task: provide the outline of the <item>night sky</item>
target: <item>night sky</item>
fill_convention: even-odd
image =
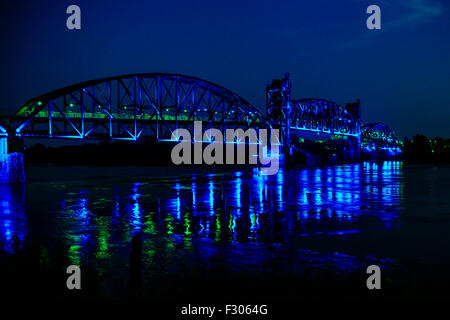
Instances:
[[[361,98],[363,123],[382,121],[394,129],[399,137],[421,133],[430,136],[450,136],[450,1],[427,0],[341,1],[274,1],[216,0],[200,1],[135,0],[119,1],[83,1],[79,0],[31,1],[2,1],[0,25],[1,39],[1,114],[12,114],[30,98],[78,82],[115,75],[144,72],[180,73],[205,79],[231,89],[259,108],[265,110],[265,86],[275,78],[281,78],[285,72],[290,72],[294,98],[324,98],[342,104]],[[366,7],[374,3],[381,7],[382,30],[368,30],[366,26]],[[66,25],[66,9],[71,3],[81,7],[81,30],[67,30]]]

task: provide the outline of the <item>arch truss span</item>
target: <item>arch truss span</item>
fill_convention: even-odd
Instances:
[[[29,100],[16,114],[13,118],[12,130],[15,135],[26,137],[56,138],[105,139],[138,140],[147,139],[170,140],[173,132],[179,128],[193,129],[194,121],[202,121],[204,126],[220,129],[224,131],[228,128],[269,128],[270,125],[259,111],[244,99],[230,90],[208,81],[179,74],[149,73],[151,74],[132,74],[89,81],[63,88]]]
[[[370,123],[362,126],[361,131],[361,147],[366,150],[389,149],[393,149],[400,152],[401,143],[396,137],[394,131],[390,127],[380,122],[376,123]]]
[[[330,101],[322,99],[303,99],[299,100],[294,100],[291,117],[291,129],[305,131],[316,131],[322,133],[358,137],[360,134],[360,115],[359,100],[355,103],[348,103],[345,107]]]

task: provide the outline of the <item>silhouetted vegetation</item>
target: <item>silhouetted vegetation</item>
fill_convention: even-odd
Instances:
[[[430,139],[423,135],[417,134],[411,139],[405,138],[404,142],[403,151],[405,159],[409,162],[414,163],[450,163],[450,139],[438,137]]]
[[[307,139],[306,140],[302,140],[298,142],[294,141],[294,146],[301,152],[295,152],[295,159],[297,163],[302,163],[306,162],[306,156],[302,155],[301,151],[307,152],[311,154],[320,158],[320,164],[345,163],[354,162],[354,158],[349,156],[349,150],[356,150],[357,148],[356,142],[353,143],[353,145],[346,140],[341,139],[331,140],[321,140],[315,141]]]
[[[167,165],[171,163],[170,156],[172,145],[167,143],[166,144],[153,142],[143,141],[134,142],[126,141],[121,141],[117,142],[105,142],[85,144],[77,146],[48,147],[39,143],[26,148],[24,152],[24,159],[25,163],[43,163],[61,165],[99,165],[103,166],[116,165],[129,165],[133,166],[142,165]]]
[[[24,152],[24,162],[27,164],[44,164],[86,166],[175,166],[171,159],[171,154],[174,143],[170,142],[142,141],[119,141],[113,142],[103,141],[98,143],[86,143],[82,145],[51,147],[38,143],[26,148]],[[248,159],[249,155],[249,148],[247,144],[245,151],[245,158]],[[234,151],[234,163],[237,163],[237,150]],[[194,164],[194,152],[191,152],[191,163]],[[226,149],[224,148],[224,158],[226,155]],[[208,144],[204,143],[203,148]]]
[[[26,148],[24,159],[26,163],[40,163],[62,165],[99,165],[103,166],[122,165],[138,166],[143,165],[172,165],[170,157],[173,144],[167,143],[161,143],[146,141],[120,141],[118,142],[110,142],[88,143],[76,146],[48,147],[39,143]],[[408,138],[404,139],[402,158],[411,163],[450,163],[450,139],[438,137],[430,139],[423,135],[417,134],[412,139]],[[348,148],[347,142],[342,140],[316,141],[306,140],[300,143],[296,143],[296,146],[322,158],[324,163],[327,163],[330,157],[335,156],[338,162],[345,162],[345,158],[343,153],[344,147]],[[296,159],[301,163],[305,159]]]

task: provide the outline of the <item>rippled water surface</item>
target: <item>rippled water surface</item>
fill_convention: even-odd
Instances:
[[[260,175],[257,169],[222,173],[211,171],[144,168],[28,167],[27,172],[28,182],[23,186],[0,185],[0,240],[6,255],[13,255],[29,247],[38,246],[41,267],[52,259],[49,253],[57,247],[61,256],[55,263],[89,265],[96,275],[99,295],[105,297],[120,297],[126,291],[131,239],[136,234],[142,236],[144,287],[162,276],[180,276],[194,266],[215,271],[226,266],[231,274],[243,272],[264,272],[291,275],[301,274],[305,267],[326,270],[333,274],[362,274],[364,283],[365,268],[371,264],[381,265],[382,269],[410,273],[412,277],[431,277],[423,282],[436,281],[431,274],[443,272],[449,264],[450,224],[449,184],[450,168],[404,166],[402,162],[393,161],[379,164],[368,163],[303,169],[280,170],[277,175],[269,176]]]

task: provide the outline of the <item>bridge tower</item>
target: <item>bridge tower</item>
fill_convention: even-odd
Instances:
[[[285,73],[284,78],[280,80],[276,79],[272,81],[272,84],[266,87],[266,96],[267,118],[274,126],[276,128],[280,130],[280,142],[284,153],[290,152],[291,142],[290,129],[291,131],[291,114],[292,110],[291,93],[291,83],[289,79],[289,73]]]

